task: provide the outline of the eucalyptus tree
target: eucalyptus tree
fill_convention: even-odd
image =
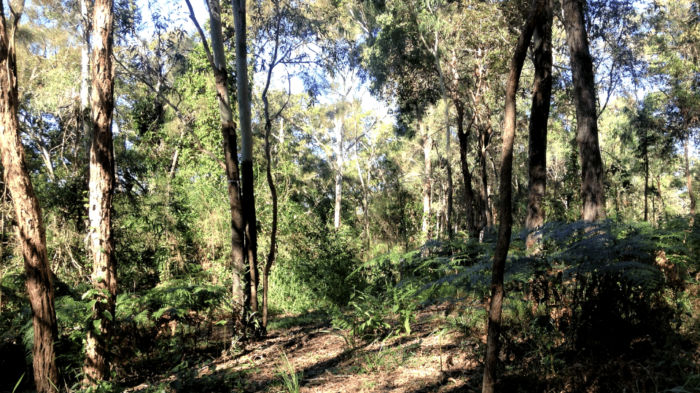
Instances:
[[[562,0],[562,6],[568,46],[570,54],[570,61],[573,83],[573,94],[576,107],[577,142],[581,168],[581,198],[582,202],[581,213],[582,219],[592,221],[602,220],[606,218],[605,204],[604,169],[599,147],[598,113],[595,77],[593,65],[593,58],[590,53],[588,36],[585,19],[585,1],[575,0]]]
[[[437,85],[441,96],[452,101],[456,110],[457,135],[460,143],[460,161],[464,183],[465,207],[465,219],[469,233],[474,237],[492,220],[488,207],[487,151],[492,132],[491,121],[492,112],[489,98],[499,89],[501,76],[506,72],[500,55],[507,32],[503,28],[505,21],[497,4],[467,1],[446,3],[438,2],[387,2],[383,13],[376,18],[380,31],[369,44],[368,61],[370,73],[380,76],[377,81],[387,80],[387,76],[381,76],[383,59],[395,57],[400,60],[402,56],[413,58],[412,62],[389,68],[395,82],[413,84],[409,81],[397,79],[402,68],[407,70],[414,79],[419,75]],[[475,124],[478,134],[480,175],[482,182],[478,199],[481,210],[479,214],[475,214],[476,197],[472,183],[472,171],[469,167],[470,139],[471,130]],[[445,104],[445,122],[449,124],[449,105]],[[446,155],[449,155],[447,149],[449,131],[446,135]],[[449,173],[451,167],[445,166]],[[466,119],[469,125],[464,127]]]
[[[256,292],[252,283],[256,273],[252,270],[248,271],[245,265],[245,228],[244,207],[241,196],[236,129],[233,110],[229,94],[228,72],[224,47],[224,37],[222,27],[221,5],[218,0],[207,0],[206,4],[209,12],[210,20],[211,49],[204,32],[196,18],[190,1],[186,0],[190,18],[195,25],[202,41],[206,56],[215,78],[216,91],[223,141],[224,161],[231,218],[231,252],[232,264],[234,269],[232,291],[234,298],[242,308],[241,320],[245,320],[245,313],[248,308],[255,310]]]
[[[700,56],[700,23],[698,23],[698,4],[687,0],[665,0],[650,7],[649,18],[650,23],[649,43],[646,49],[653,77],[661,83],[661,89],[668,98],[665,111],[667,115],[668,122],[667,126],[673,138],[683,144],[684,154],[684,174],[686,178],[690,215],[696,214],[696,203],[692,182],[689,151],[691,142],[700,134],[700,92],[697,87],[697,82],[700,77],[700,64],[698,60]]]
[[[545,12],[547,0],[536,0],[523,27],[512,57],[506,88],[504,122],[502,158],[500,180],[500,223],[498,237],[493,261],[491,293],[488,327],[487,344],[484,362],[484,370],[482,388],[482,393],[491,393],[495,392],[497,366],[499,351],[499,341],[504,294],[504,276],[505,264],[510,245],[512,226],[512,187],[513,147],[516,125],[516,101],[520,77],[527,52],[532,37],[537,26],[541,26],[546,19]]]
[[[530,249],[538,237],[534,231],[545,223],[545,209],[542,205],[546,194],[547,170],[547,132],[552,86],[552,47],[553,7],[552,0],[547,0],[545,7],[545,16],[535,30],[533,40],[534,44],[533,61],[535,72],[533,87],[531,113],[529,127],[528,193],[527,215],[525,224],[527,229],[531,231],[526,240],[526,246]]]
[[[93,127],[90,154],[89,203],[90,241],[93,258],[93,268],[92,281],[96,291],[93,315],[94,329],[88,330],[86,342],[86,358],[84,368],[85,382],[90,384],[109,379],[109,344],[113,331],[113,319],[115,314],[117,290],[117,269],[114,251],[114,240],[112,228],[113,198],[115,181],[112,125],[114,105],[114,73],[113,58],[114,10],[113,0],[95,0],[92,19],[95,35],[92,65],[92,121]]]
[[[307,53],[316,37],[313,20],[303,11],[307,4],[301,3],[294,3],[287,0],[274,0],[256,3],[253,12],[255,16],[255,46],[256,58],[260,63],[260,68],[265,71],[265,81],[261,96],[264,118],[264,149],[266,164],[266,178],[270,192],[272,207],[272,216],[269,251],[263,269],[263,292],[262,325],[266,330],[268,318],[269,274],[275,259],[277,241],[278,213],[278,198],[272,170],[271,134],[273,122],[280,117],[288,105],[291,91],[288,91],[287,100],[272,112],[270,101],[268,96],[275,71],[287,73],[286,78],[291,87],[292,72],[304,78],[309,78],[308,69],[313,67],[316,61]],[[280,134],[280,143],[284,135]]]
[[[33,188],[31,178],[27,168],[26,158],[20,135],[20,125],[18,117],[19,95],[15,38],[24,10],[24,1],[9,5],[10,19],[6,18],[4,2],[0,3],[0,146],[5,180],[11,193],[17,219],[18,231],[25,265],[27,290],[31,308],[34,336],[32,353],[35,385],[38,392],[46,392],[55,391],[55,384],[59,384],[59,375],[55,360],[56,356],[54,346],[58,336],[57,322],[54,301],[54,291],[47,251],[45,229],[40,205]]]
[[[431,153],[434,146],[434,135],[430,128],[425,125],[425,118],[429,107],[437,102],[441,95],[439,80],[433,69],[435,62],[419,43],[415,34],[415,26],[412,20],[406,17],[408,10],[404,2],[388,2],[383,7],[369,8],[370,3],[363,3],[360,9],[365,10],[362,14],[376,16],[363,18],[367,25],[364,30],[369,33],[367,42],[362,51],[362,61],[371,81],[370,88],[373,94],[388,100],[395,99],[398,107],[398,118],[403,128],[416,128],[421,139],[423,158],[422,191],[423,199],[422,232],[424,237],[431,238],[430,230],[433,174]],[[411,124],[415,120],[415,126]]]
[[[246,250],[251,278],[251,301],[250,306],[253,313],[258,311],[257,289],[259,282],[258,272],[257,233],[254,187],[253,158],[253,138],[251,122],[251,107],[248,75],[247,30],[246,0],[232,0],[235,35],[235,47],[237,96],[239,120],[239,126],[241,130],[241,172],[242,194],[243,214],[245,225],[245,232]]]

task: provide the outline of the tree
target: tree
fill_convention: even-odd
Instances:
[[[530,232],[525,242],[528,249],[532,247],[538,237],[533,231],[544,224],[545,214],[543,203],[546,192],[547,170],[546,166],[547,132],[552,85],[552,29],[553,19],[552,0],[547,0],[545,12],[545,17],[540,25],[535,29],[533,41],[534,41],[533,61],[535,69],[535,74],[533,86],[531,113],[529,127],[528,202],[527,208],[526,227]]]
[[[563,0],[562,5],[564,16],[564,23],[570,55],[570,63],[572,72],[574,97],[576,108],[577,141],[581,168],[581,198],[582,202],[581,219],[591,221],[602,220],[606,218],[605,204],[604,171],[600,150],[598,132],[595,76],[593,66],[593,59],[590,52],[584,12],[585,6],[585,0]]]
[[[502,158],[500,180],[500,225],[493,263],[492,273],[491,296],[489,314],[487,345],[484,363],[485,364],[482,393],[491,393],[495,391],[501,321],[504,293],[504,275],[505,263],[509,248],[512,226],[512,187],[511,182],[512,176],[513,144],[515,135],[516,115],[516,100],[520,76],[531,38],[537,26],[541,26],[545,17],[546,0],[538,0],[533,3],[531,11],[521,31],[512,59],[506,88]]]
[[[241,307],[241,320],[245,319],[246,310],[251,307],[252,296],[251,273],[245,268],[245,249],[244,244],[245,228],[240,186],[236,126],[229,94],[228,73],[224,48],[224,38],[222,28],[220,0],[207,0],[207,5],[210,17],[211,50],[207,42],[206,36],[196,19],[190,1],[187,0],[190,16],[200,35],[209,64],[214,74],[223,141],[224,161],[231,218],[231,250],[232,264],[234,268],[232,290],[233,296]]]
[[[16,45],[15,39],[25,3],[21,1],[12,8],[11,4],[9,26],[5,16],[4,2],[0,2],[0,144],[5,181],[11,193],[17,218],[18,232],[21,244],[27,278],[26,282],[31,308],[34,334],[33,357],[34,378],[37,391],[42,393],[54,391],[52,384],[59,384],[59,378],[55,360],[54,344],[58,337],[57,322],[54,301],[54,290],[48,258],[45,229],[40,205],[35,193],[27,167],[26,159],[19,132],[20,127],[18,118],[19,94],[17,79]]]
[[[241,129],[241,171],[243,211],[246,231],[245,233],[246,247],[251,279],[251,311],[258,312],[257,288],[259,283],[257,257],[257,229],[255,205],[253,163],[253,139],[251,123],[251,114],[250,93],[248,85],[247,47],[246,28],[246,0],[232,0],[235,31],[236,68],[237,84],[237,95],[239,118],[239,125]]]
[[[90,154],[89,207],[91,249],[93,256],[93,266],[92,281],[94,287],[93,326],[87,333],[86,358],[84,368],[85,382],[90,384],[109,379],[109,343],[112,335],[117,293],[117,269],[114,251],[114,239],[112,229],[113,196],[115,181],[112,129],[114,103],[114,73],[112,60],[113,50],[114,9],[112,0],[95,0],[92,20],[95,34],[92,67],[92,121],[93,127]]]

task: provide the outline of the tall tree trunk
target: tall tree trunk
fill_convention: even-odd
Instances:
[[[694,196],[692,185],[692,179],[690,169],[689,152],[690,134],[689,130],[685,142],[685,149],[684,153],[685,157],[685,177],[686,175],[688,193],[690,205],[690,212],[691,216],[694,216],[696,212],[696,202]]]
[[[89,160],[89,149],[91,138],[90,109],[89,105],[90,95],[90,57],[91,45],[90,47],[91,20],[88,13],[87,0],[80,0],[82,28],[82,33],[81,62],[81,84],[80,95],[81,99],[80,104],[82,136],[84,139],[85,150],[88,154]],[[77,148],[80,142],[80,136],[76,136],[75,147],[76,145],[76,159],[77,157]]]
[[[449,120],[449,111],[447,93],[442,70],[439,59],[439,55],[437,51],[437,37],[436,39],[436,46],[434,54],[437,68],[438,68],[439,76],[444,104],[445,138],[445,165],[447,174],[446,205],[446,212],[445,227],[447,230],[449,238],[452,238],[452,232],[450,231],[452,219],[453,205],[453,187],[452,180],[451,157],[451,151],[450,147],[451,138]]]
[[[99,380],[109,380],[109,344],[113,329],[112,321],[114,314],[117,291],[116,262],[114,255],[114,240],[112,232],[112,200],[115,181],[114,168],[112,125],[114,102],[114,71],[112,62],[113,42],[113,0],[96,0],[94,4],[93,17],[93,25],[95,32],[92,68],[92,121],[93,125],[90,154],[89,207],[91,246],[93,257],[93,273],[91,278],[94,286],[100,293],[95,296],[99,299],[94,306],[93,316],[96,327],[88,331],[86,347],[86,361],[83,369],[86,383],[94,384]]]
[[[53,288],[47,252],[45,229],[40,205],[34,191],[26,163],[25,153],[21,141],[18,115],[19,101],[15,46],[14,38],[18,27],[24,5],[21,1],[12,12],[11,26],[7,26],[3,2],[0,2],[0,146],[4,171],[4,180],[11,193],[16,215],[19,235],[25,267],[27,291],[31,307],[34,336],[33,351],[33,365],[36,390],[41,393],[55,391],[50,383],[59,384],[58,371],[55,362],[54,343],[58,337]]]
[[[335,192],[334,219],[334,228],[338,229],[341,223],[342,193],[343,168],[344,164],[343,156],[344,150],[344,141],[342,129],[343,125],[342,119],[336,114],[334,122],[334,130],[336,142],[335,150],[336,158]]]
[[[509,248],[512,226],[512,173],[513,143],[515,134],[516,116],[516,100],[519,81],[530,40],[536,27],[543,17],[546,0],[536,0],[529,16],[521,32],[511,63],[506,88],[501,174],[500,193],[500,225],[493,263],[491,293],[486,354],[484,362],[485,366],[483,378],[482,393],[491,393],[495,391],[502,309],[504,294],[504,288],[503,284],[505,263]]]
[[[529,154],[528,205],[526,221],[526,228],[530,231],[526,240],[526,247],[530,250],[541,237],[535,231],[545,223],[545,211],[543,205],[546,189],[547,172],[546,167],[547,133],[547,126],[549,114],[552,85],[552,29],[553,19],[552,0],[547,0],[543,22],[535,30],[533,39],[535,48],[533,61],[535,68],[531,114],[529,125]]]
[[[272,76],[272,72],[277,61],[279,43],[280,23],[278,18],[278,23],[275,38],[275,47],[273,56],[268,67],[268,71],[266,84],[262,94],[262,100],[264,105],[265,125],[265,132],[264,136],[266,165],[266,174],[268,186],[270,190],[272,205],[272,223],[270,237],[270,246],[266,262],[263,269],[263,299],[262,322],[263,333],[266,333],[268,318],[269,274],[275,259],[277,229],[278,223],[278,201],[277,192],[271,170],[272,163],[271,156],[270,136],[271,132],[272,122],[267,94],[268,94]],[[279,134],[283,135],[282,127]],[[277,9],[278,14],[280,9]],[[282,143],[282,138],[279,142]]]
[[[250,93],[248,85],[246,23],[246,0],[232,0],[235,32],[237,89],[237,97],[239,113],[239,122],[241,130],[241,157],[242,161],[241,168],[242,180],[243,210],[246,229],[245,235],[246,243],[246,248],[249,265],[251,281],[250,294],[250,307],[253,312],[258,312],[257,290],[259,282],[258,273],[257,248],[257,229],[254,190],[253,155],[253,139],[251,121],[251,107],[249,97]]]
[[[644,221],[648,221],[648,204],[649,182],[649,166],[648,153],[646,145],[647,142],[645,140],[644,157],[644,167],[645,171],[644,190]]]
[[[474,121],[474,117],[471,118],[469,123],[465,130],[463,125],[465,112],[463,103],[455,99],[455,104],[457,115],[457,131],[460,148],[460,161],[464,184],[464,190],[465,218],[467,230],[471,237],[478,237],[478,231],[475,224],[474,203],[474,192],[472,186],[472,178],[468,163],[468,140]]]
[[[585,0],[562,0],[570,59],[574,90],[574,98],[576,106],[577,130],[577,139],[582,176],[581,183],[582,219],[589,221],[601,220],[606,218],[605,206],[604,169],[600,151],[598,133],[595,82],[592,57],[590,53],[584,15]]]
[[[481,208],[481,217],[479,227],[481,231],[484,227],[491,228],[493,224],[489,204],[489,195],[487,167],[487,148],[490,141],[491,131],[490,116],[487,116],[487,123],[480,133],[479,154],[479,160],[481,172],[480,204]]]
[[[432,163],[431,154],[433,143],[432,137],[426,128],[421,116],[418,121],[420,131],[423,141],[424,168],[423,179],[423,209],[422,232],[426,237],[426,239],[430,239],[430,234],[431,198]]]
[[[210,17],[210,25],[213,63],[221,125],[223,140],[224,156],[228,186],[229,203],[231,215],[231,226],[232,260],[234,269],[232,290],[235,297],[244,309],[250,306],[251,297],[249,296],[251,281],[245,265],[244,238],[245,227],[241,197],[236,128],[229,92],[228,72],[224,47],[221,19],[221,8],[219,0],[207,0]]]
[[[451,164],[447,158],[445,163],[447,172],[446,203],[447,207],[446,211],[445,224],[445,230],[448,234],[448,238],[452,239],[454,232],[452,226],[453,204],[453,190],[452,169]]]

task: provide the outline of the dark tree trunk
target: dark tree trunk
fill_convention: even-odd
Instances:
[[[253,160],[253,142],[248,81],[246,23],[246,0],[232,0],[235,34],[236,65],[237,79],[237,97],[239,113],[239,121],[241,132],[241,169],[243,213],[245,224],[245,231],[246,249],[250,273],[250,307],[253,312],[258,312],[257,288],[259,283],[257,253],[257,227],[254,191]]]
[[[648,202],[649,180],[649,168],[648,151],[646,144],[647,143],[645,140],[644,153],[644,167],[645,171],[644,192],[644,221],[648,221]]]
[[[536,27],[543,17],[546,0],[538,0],[534,3],[530,14],[521,32],[511,63],[506,89],[501,174],[500,193],[500,225],[493,263],[491,293],[486,354],[484,362],[485,366],[483,378],[482,393],[491,393],[495,391],[502,309],[504,294],[504,275],[505,263],[509,248],[512,226],[512,188],[511,184],[512,174],[513,144],[515,134],[516,114],[516,96],[520,77],[530,40]]]
[[[477,237],[479,230],[475,224],[474,209],[474,192],[472,186],[472,177],[469,169],[467,153],[468,153],[468,140],[474,120],[474,117],[471,118],[469,123],[465,130],[463,125],[465,112],[463,104],[459,100],[454,100],[457,114],[457,131],[460,148],[460,161],[464,184],[465,219],[467,230],[471,237]]]
[[[547,172],[546,167],[547,133],[547,126],[549,114],[552,84],[552,29],[553,19],[552,0],[547,0],[545,11],[545,17],[542,24],[537,27],[534,34],[534,61],[535,71],[531,112],[529,127],[529,158],[528,205],[526,221],[526,227],[530,232],[526,241],[526,246],[529,250],[541,237],[534,232],[545,223],[545,211],[543,205],[546,189]]]
[[[270,190],[272,205],[272,221],[270,237],[270,247],[266,262],[263,268],[263,296],[262,327],[264,332],[266,333],[268,318],[269,274],[275,259],[277,229],[278,223],[278,201],[277,192],[271,170],[272,163],[271,154],[270,138],[272,123],[267,95],[271,80],[273,67],[271,65],[268,70],[267,82],[264,90],[262,94],[262,98],[264,105],[265,125],[264,144],[266,163],[266,174],[268,186]],[[277,48],[279,44],[279,27],[276,34],[276,44],[274,54],[270,64],[274,64],[277,60]]]
[[[19,108],[16,59],[14,37],[22,15],[13,15],[12,26],[7,26],[3,3],[0,3],[0,146],[4,171],[4,180],[11,193],[16,216],[26,275],[26,285],[31,308],[34,334],[33,352],[33,365],[36,390],[41,393],[54,391],[51,383],[59,385],[58,371],[55,362],[54,343],[58,337],[53,288],[47,252],[45,230],[40,205],[34,191],[26,163],[25,153],[20,138],[18,112]]]
[[[690,212],[691,216],[695,215],[696,211],[696,202],[694,196],[692,185],[692,179],[690,171],[689,156],[690,133],[688,130],[688,134],[685,141],[685,153],[684,151],[685,159],[685,177],[686,175],[688,193],[690,205]]]
[[[92,71],[92,122],[93,126],[90,153],[89,206],[91,246],[93,257],[92,283],[98,291],[107,290],[108,295],[101,294],[95,295],[99,299],[106,299],[106,304],[99,300],[94,305],[93,318],[98,327],[88,330],[86,348],[86,359],[84,367],[85,383],[95,384],[97,380],[109,380],[109,344],[113,329],[112,319],[114,315],[117,291],[116,262],[114,255],[114,240],[112,232],[112,201],[115,182],[112,129],[112,122],[114,103],[114,71],[112,62],[113,44],[113,0],[95,0],[93,15],[94,41]],[[111,318],[105,316],[106,311],[111,314]]]
[[[599,146],[597,116],[595,82],[592,57],[589,50],[589,44],[585,24],[584,12],[585,0],[561,0],[565,19],[564,23],[567,35],[567,41],[570,53],[570,62],[572,73],[577,123],[577,139],[582,177],[581,181],[582,219],[590,221],[606,219],[605,205],[604,170]]]

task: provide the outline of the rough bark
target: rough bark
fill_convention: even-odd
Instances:
[[[112,62],[113,44],[113,0],[96,0],[94,4],[93,16],[94,40],[92,71],[92,122],[93,126],[90,153],[89,210],[91,249],[93,256],[93,272],[91,277],[94,288],[100,292],[94,296],[98,299],[93,310],[93,322],[96,328],[88,330],[86,348],[86,359],[84,367],[85,383],[94,384],[99,380],[109,380],[109,342],[113,331],[112,320],[114,314],[117,291],[116,262],[114,255],[114,240],[112,232],[112,201],[115,181],[114,168],[112,125],[114,102],[114,71]]]
[[[5,182],[11,193],[16,216],[26,275],[26,285],[31,308],[34,334],[33,352],[33,365],[36,390],[41,393],[54,391],[51,383],[58,385],[59,381],[58,371],[55,362],[54,343],[58,337],[53,288],[47,252],[45,229],[40,205],[35,193],[27,167],[24,149],[21,142],[18,114],[19,104],[18,85],[14,36],[20,21],[23,2],[14,5],[17,9],[11,9],[12,18],[9,27],[5,17],[4,4],[0,2],[0,145]]]
[[[585,0],[561,0],[565,18],[564,22],[570,54],[570,60],[573,82],[577,124],[577,141],[582,175],[581,184],[581,215],[583,220],[592,221],[606,219],[605,205],[604,170],[599,144],[594,69],[585,25],[584,12]]]
[[[528,195],[526,227],[530,232],[526,240],[526,245],[528,249],[532,248],[541,236],[535,231],[545,223],[545,211],[543,205],[546,190],[547,170],[546,165],[547,137],[547,126],[549,114],[552,85],[552,27],[553,19],[552,0],[547,0],[543,22],[535,30],[533,39],[534,43],[533,60],[535,71],[532,96],[531,115],[529,125],[529,152],[528,175]]]
[[[457,115],[457,131],[460,148],[460,161],[464,184],[464,195],[465,219],[467,230],[471,237],[477,237],[479,231],[475,225],[474,202],[474,193],[472,185],[472,177],[469,169],[467,151],[468,153],[468,140],[474,121],[474,117],[471,118],[465,130],[463,125],[465,113],[463,104],[455,100],[455,104]]]
[[[257,290],[259,282],[258,273],[257,248],[257,229],[254,190],[253,165],[253,141],[251,121],[251,108],[249,96],[247,60],[246,15],[246,0],[232,0],[235,34],[235,45],[237,85],[237,97],[239,117],[239,123],[241,131],[241,169],[243,213],[245,225],[245,231],[246,251],[249,265],[250,279],[250,307],[252,312],[258,312]]]
[[[426,239],[430,239],[430,231],[431,199],[432,164],[430,154],[432,150],[433,140],[429,132],[426,129],[421,117],[418,122],[420,131],[423,141],[424,166],[423,181],[423,211],[422,232],[426,237]]]
[[[491,293],[486,354],[484,362],[485,366],[482,387],[482,393],[491,393],[495,391],[501,321],[504,292],[503,284],[505,263],[509,248],[512,226],[512,187],[511,183],[512,175],[513,145],[516,122],[516,96],[521,72],[531,37],[544,12],[546,0],[536,0],[529,16],[521,32],[511,63],[506,89],[502,155],[500,193],[500,225],[493,263]]]

